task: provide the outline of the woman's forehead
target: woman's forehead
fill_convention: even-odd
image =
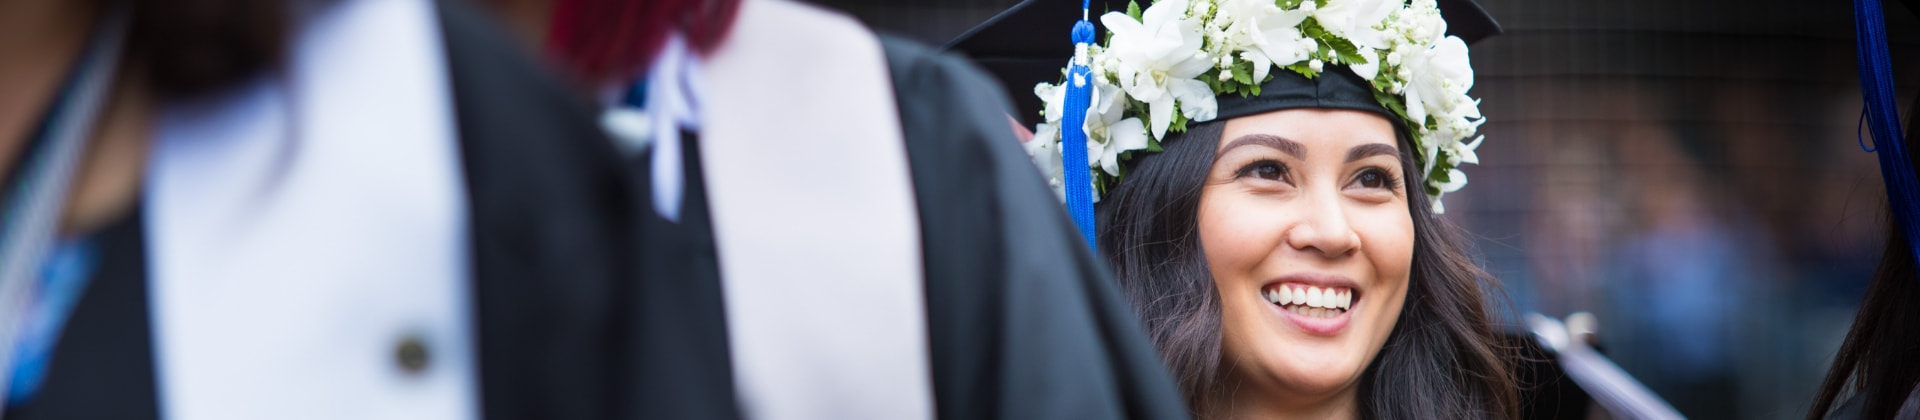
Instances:
[[[1340,109],[1297,108],[1233,118],[1225,122],[1219,146],[1222,152],[1251,144],[1267,146],[1291,153],[1323,148],[1331,148],[1343,151],[1350,148],[1370,144],[1382,143],[1398,148],[1395,132],[1390,121],[1372,112]]]

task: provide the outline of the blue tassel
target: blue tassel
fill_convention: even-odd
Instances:
[[[1874,140],[1874,149],[1878,159],[1895,221],[1907,242],[1910,251],[1916,259],[1920,259],[1920,220],[1915,219],[1920,213],[1920,181],[1916,180],[1896,114],[1895,93],[1885,30],[1883,12],[1880,0],[1855,0],[1859,71],[1867,121]]]
[[[1090,248],[1097,250],[1093,204],[1092,177],[1087,148],[1088,138],[1085,128],[1086,111],[1090,109],[1093,83],[1087,62],[1086,49],[1094,40],[1094,27],[1084,18],[1085,4],[1083,0],[1083,18],[1073,26],[1072,37],[1076,45],[1076,56],[1069,65],[1061,126],[1065,201],[1070,216],[1083,235]]]

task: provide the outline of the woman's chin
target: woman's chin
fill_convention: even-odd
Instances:
[[[1315,395],[1328,396],[1339,393],[1356,385],[1367,361],[1359,355],[1370,353],[1351,346],[1342,346],[1337,343],[1286,343],[1272,346],[1262,362],[1269,377],[1285,391],[1302,395]]]

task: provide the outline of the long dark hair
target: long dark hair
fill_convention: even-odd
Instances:
[[[1920,267],[1888,209],[1883,218],[1887,237],[1881,259],[1855,316],[1854,321],[1821,386],[1808,417],[1815,420],[1826,418],[1850,383],[1861,408],[1859,418],[1893,418],[1911,391],[1920,380],[1920,346],[1920,312]],[[1920,135],[1908,127],[1906,143],[1910,149],[1920,142]],[[1920,98],[1916,98],[1915,107],[1910,108],[1909,121],[1920,114]]]
[[[1221,299],[1212,279],[1198,232],[1198,210],[1202,188],[1214,160],[1224,124],[1223,120],[1194,125],[1187,132],[1169,137],[1163,152],[1138,158],[1129,169],[1126,180],[1109,191],[1098,210],[1100,249],[1173,374],[1196,417],[1211,418],[1221,414],[1216,397],[1226,392],[1221,366]],[[1485,298],[1499,288],[1467,255],[1459,229],[1430,213],[1430,201],[1416,186],[1424,185],[1406,133],[1397,132],[1415,234],[1411,279],[1405,305],[1384,345],[1362,376],[1358,395],[1362,419],[1513,418],[1518,416],[1517,386],[1503,359],[1503,352],[1511,351],[1495,333]]]

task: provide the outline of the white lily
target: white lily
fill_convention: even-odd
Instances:
[[[1468,184],[1467,176],[1464,172],[1457,168],[1448,170],[1448,181],[1437,185],[1442,193],[1454,192],[1458,191]]]
[[[1331,34],[1348,40],[1359,46],[1365,46],[1377,49],[1388,49],[1389,32],[1373,27],[1383,22],[1395,12],[1402,9],[1402,0],[1328,0],[1326,6],[1315,8],[1312,13],[1314,18]]]
[[[1130,151],[1146,149],[1149,145],[1144,124],[1137,118],[1127,118],[1125,114],[1126,99],[1121,88],[1103,82],[1095,84],[1093,106],[1087,112],[1085,128],[1090,140],[1088,147],[1089,166],[1099,168],[1114,176],[1120,176],[1119,154]]]
[[[1477,149],[1484,140],[1484,136],[1478,136],[1472,142],[1458,141],[1454,142],[1448,150],[1451,161],[1456,166],[1463,164],[1479,164],[1479,160],[1477,156]]]
[[[1025,150],[1055,193],[1064,200],[1064,175],[1062,162],[1063,158],[1059,148],[1060,142],[1059,123],[1041,123],[1036,126],[1034,138],[1023,144]]]
[[[1364,80],[1371,81],[1378,75],[1380,57],[1373,48],[1362,46],[1358,50],[1359,55],[1368,61],[1361,63],[1347,63],[1350,69]]]
[[[1063,116],[1065,88],[1047,83],[1040,83],[1035,86],[1034,92],[1045,105],[1044,117],[1045,121],[1035,126],[1033,138],[1022,145],[1025,150],[1056,193],[1064,199],[1063,158],[1059,146],[1061,142],[1060,120]]]
[[[1466,92],[1473,87],[1473,73],[1466,44],[1457,37],[1448,36],[1429,49],[1409,51],[1403,59],[1403,69],[1411,79],[1405,90],[1407,113],[1416,122],[1425,121],[1427,115],[1457,115],[1456,107],[1472,103]],[[1472,113],[1479,114],[1475,106]]]
[[[1057,122],[1063,117],[1064,97],[1066,90],[1063,86],[1058,86],[1048,83],[1038,83],[1034,88],[1034,93],[1045,104],[1044,113],[1045,121],[1052,122]]]
[[[1302,46],[1303,36],[1296,27],[1312,13],[1303,9],[1286,10],[1267,0],[1229,0],[1220,6],[1219,16],[1228,16],[1231,22],[1226,31],[1235,42],[1233,46],[1244,51],[1239,56],[1253,63],[1253,78],[1257,84],[1265,79],[1272,67],[1290,65],[1306,59],[1311,50]]]
[[[1176,102],[1183,101],[1189,105],[1181,109],[1191,119],[1199,120],[1217,107],[1213,100],[1214,94],[1205,83],[1195,78],[1213,67],[1214,61],[1203,52],[1203,33],[1200,22],[1187,18],[1188,2],[1184,0],[1166,0],[1152,4],[1143,14],[1141,21],[1136,21],[1127,15],[1115,12],[1102,16],[1101,20],[1113,37],[1106,53],[1117,59],[1117,66],[1111,67],[1126,92],[1136,100],[1148,104],[1153,138],[1162,138],[1171,123]]]

